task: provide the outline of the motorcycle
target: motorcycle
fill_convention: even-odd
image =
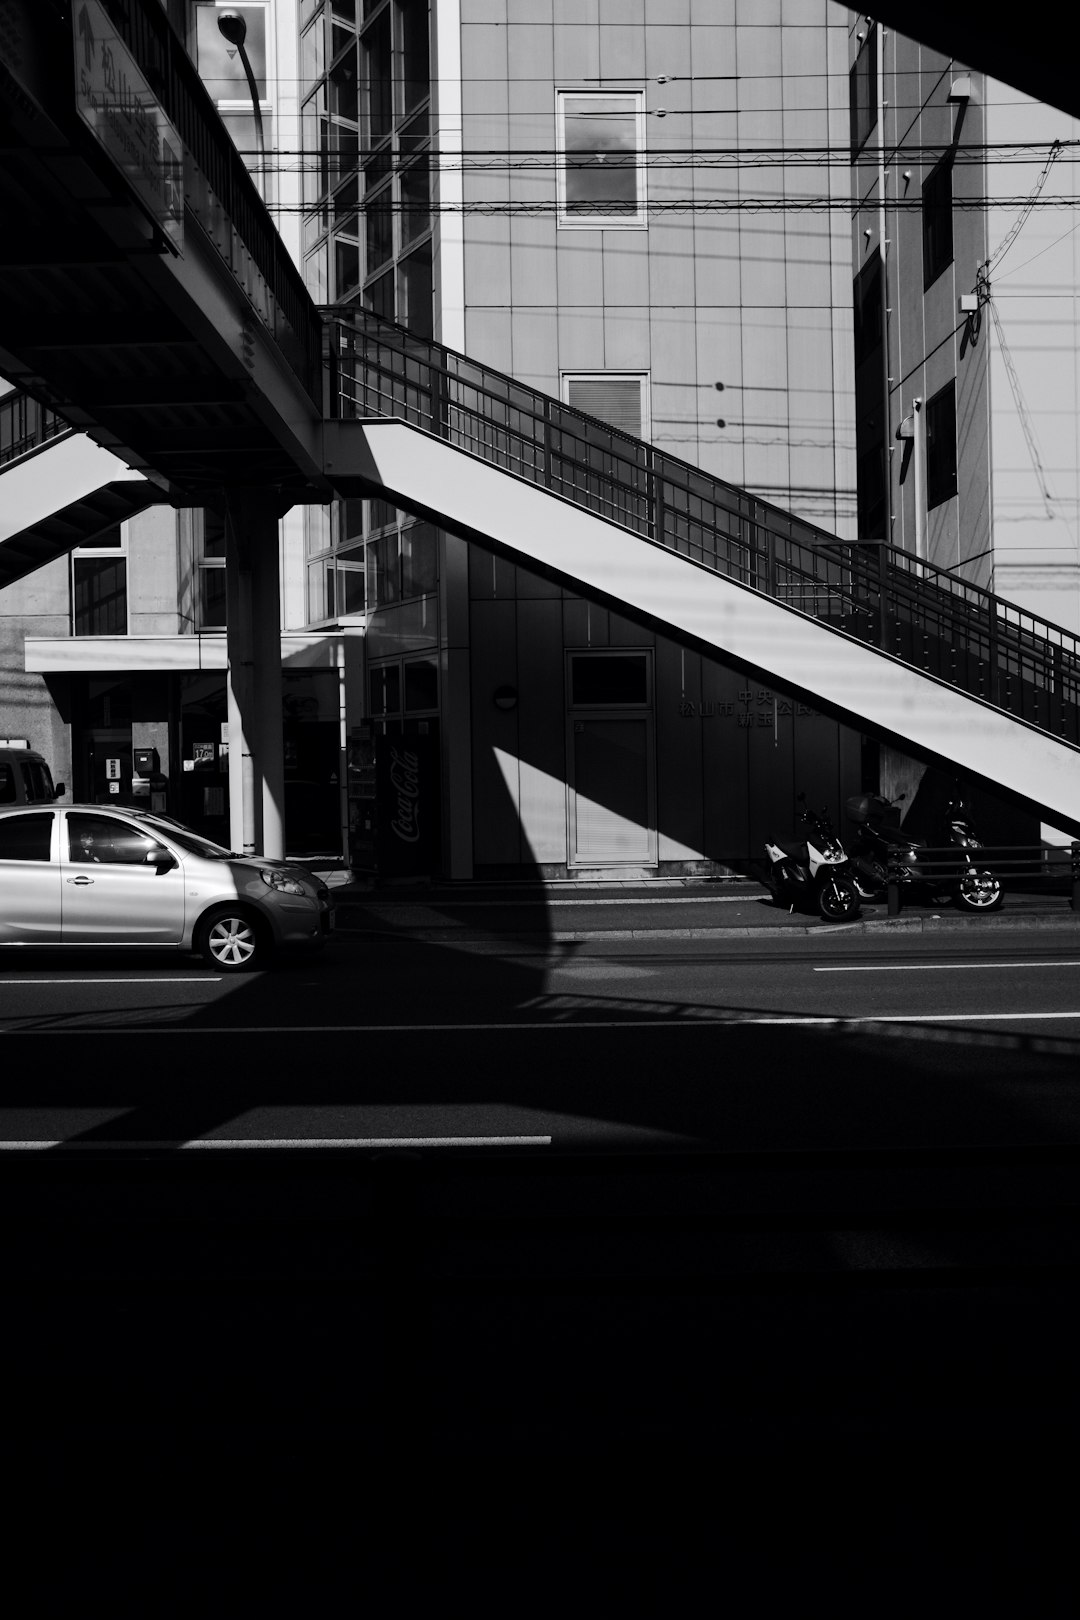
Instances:
[[[1004,897],[1000,880],[971,853],[983,847],[973,831],[966,803],[958,796],[948,801],[933,843],[906,833],[900,826],[900,808],[905,795],[894,801],[878,794],[859,794],[846,801],[847,816],[857,831],[850,841],[852,872],[861,899],[877,899],[886,896],[890,878],[921,890],[932,904],[945,894],[962,910],[986,912],[1000,908]],[[928,850],[958,852],[954,864],[948,855],[927,855]]]
[[[825,921],[847,921],[859,916],[860,901],[847,853],[834,832],[827,811],[816,812],[805,807],[805,794],[797,796],[803,807],[800,818],[807,830],[805,840],[766,840],[765,847],[770,863],[768,883],[776,904],[804,910],[816,909]]]

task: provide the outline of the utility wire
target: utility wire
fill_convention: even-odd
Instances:
[[[1059,154],[1061,144],[1055,140],[1040,174],[1033,189],[1009,231],[984,265],[984,273],[988,277],[993,269],[999,264],[1015,241],[1033,210],[1038,206],[1041,193],[1053,165]]]
[[[1052,520],[1055,516],[1052,505],[1054,498],[1048,486],[1048,481],[1042,462],[1032,420],[1023,393],[1013,358],[1004,334],[994,301],[988,290],[985,306],[989,308],[1011,392],[1043,503],[1046,517]]]

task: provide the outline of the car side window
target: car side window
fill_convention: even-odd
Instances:
[[[0,763],[0,804],[11,804],[16,802],[16,781],[13,767],[8,763]]]
[[[23,761],[22,770],[26,798],[28,802],[50,802],[55,796],[48,767],[39,761]]]
[[[79,813],[69,813],[67,817],[69,861],[79,864],[145,864],[147,855],[154,846],[155,841],[128,824],[108,817]]]
[[[0,818],[0,860],[49,862],[54,816],[51,812],[38,812]]]

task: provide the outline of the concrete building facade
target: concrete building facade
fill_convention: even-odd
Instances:
[[[1080,469],[1080,351],[1077,326],[1076,120],[853,12],[850,30],[853,180],[852,252],[855,283],[860,536],[884,538],[1073,630],[1080,627],[1080,531],[1077,524]]]
[[[364,8],[303,6],[301,60],[322,69],[305,84],[305,274],[315,297],[369,307],[849,538],[854,535],[854,440],[846,167],[826,160],[848,129],[845,19],[819,0],[763,5],[466,0],[433,4],[426,38],[418,2],[388,0]],[[798,787],[831,801],[861,776],[858,736],[625,618],[371,500],[308,513],[309,619],[316,624],[364,623],[368,712],[349,721],[357,759],[377,734],[437,734],[442,788],[442,865],[450,875],[676,873],[744,862],[777,819],[787,824]],[[371,820],[360,796],[352,809],[353,833]],[[356,148],[358,176],[340,156]]]

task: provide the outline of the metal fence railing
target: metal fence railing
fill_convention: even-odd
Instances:
[[[49,441],[68,435],[73,431],[67,422],[55,412],[20,389],[0,398],[0,469],[37,449]]]
[[[1006,893],[1034,890],[1048,890],[1065,894],[1072,912],[1080,912],[1080,841],[1069,846],[1037,845],[983,846],[969,852],[977,870],[990,872],[1001,881]],[[904,852],[898,848],[889,864],[887,892],[889,915],[898,915],[902,908],[904,892],[924,878],[941,881],[943,887],[965,869],[958,862],[967,852],[954,846],[918,847],[916,861],[919,877],[914,879],[906,869]]]
[[[159,0],[109,0],[109,17],[182,139],[185,151],[185,207],[219,249],[314,403],[321,407],[322,323],[302,277],[280,235],[241,154],[229,134],[193,62],[176,35]]]
[[[845,542],[759,499],[481,364],[353,306],[322,311],[328,326],[331,407],[347,418],[399,418],[714,571],[1003,710],[1061,741],[1080,747],[1080,637],[908,553],[878,542]]]

